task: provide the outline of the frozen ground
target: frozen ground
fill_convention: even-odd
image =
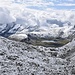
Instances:
[[[0,37],[0,75],[75,75],[75,40],[72,41],[66,45],[62,47],[56,48],[47,47],[39,46],[28,45],[28,44],[21,42],[12,41],[2,37]]]
[[[43,10],[36,10],[28,8],[28,5],[35,5],[37,2],[39,7],[39,2],[42,0],[34,0],[33,3],[33,4],[32,3],[32,0],[0,0],[0,75],[75,75],[75,39],[74,41],[75,35],[75,11],[71,10],[62,10],[48,9],[50,8]],[[55,48],[55,47],[57,44],[63,46],[59,47]],[[54,47],[49,47],[52,45],[54,45]],[[14,39],[12,40],[8,40],[10,39]],[[43,3],[42,5],[44,6]],[[31,44],[26,44],[29,43]],[[7,39],[8,37],[9,39]],[[17,41],[14,41],[15,40]]]

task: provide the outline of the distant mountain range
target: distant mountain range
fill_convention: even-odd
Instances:
[[[12,5],[11,7],[7,6],[8,7],[2,6],[0,6],[0,35],[8,38],[20,41],[27,41],[25,42],[29,41],[28,39],[32,40],[37,39],[39,40],[40,39],[52,41],[56,42],[56,40],[61,39],[66,39],[70,40],[68,42],[73,39],[73,38],[75,34],[75,23],[74,18],[75,20],[75,15],[74,11],[70,11],[66,10],[62,12],[61,10],[57,10],[59,11],[51,9],[50,11],[46,10],[48,11],[36,10],[32,9],[24,8],[25,7],[20,5],[22,4],[12,3],[11,4]]]

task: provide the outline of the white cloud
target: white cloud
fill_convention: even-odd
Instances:
[[[26,4],[28,6],[41,6],[44,7],[42,6],[46,7],[47,5],[54,6],[54,3],[52,2],[47,2],[43,0],[16,0],[16,2],[23,3],[21,4]],[[15,1],[15,0],[14,0],[14,1]]]
[[[5,10],[4,9],[5,12],[1,13],[0,11],[1,20],[0,18],[1,22],[4,21],[5,18],[5,24],[7,19],[9,22],[11,20],[12,23],[13,21],[12,20],[13,18],[14,16],[16,20],[16,23],[22,25],[23,28],[25,26],[31,29],[32,30],[33,28],[34,30],[36,26],[37,29],[37,26],[45,30],[46,29],[47,31],[48,29],[50,33],[51,30],[49,29],[52,27],[58,27],[62,25],[68,25],[68,23],[72,23],[70,24],[73,25],[75,24],[75,12],[74,11],[66,10],[57,10],[49,8],[43,11],[42,9],[41,11],[39,10],[29,9],[24,6],[30,6],[32,5],[33,6],[37,5],[35,6],[42,6],[46,5],[44,6],[51,5],[53,6],[55,4],[51,2],[47,3],[48,2],[43,3],[45,2],[41,0],[34,0],[36,1],[28,0],[24,0],[27,1],[26,5],[25,5],[25,1],[24,4],[18,3],[19,4],[15,3],[12,3],[12,5],[10,0],[6,1],[8,0],[5,1],[7,2],[3,2],[3,0],[0,0],[1,4],[2,2],[4,6],[5,4],[5,6],[8,5],[8,10],[9,8],[10,12],[13,16],[13,17],[9,15],[9,12],[7,15]],[[62,6],[64,4],[63,2]],[[5,14],[6,17],[4,17]],[[20,2],[21,0],[18,1]],[[67,5],[66,3],[65,5]]]
[[[75,6],[75,4],[71,3],[64,3],[60,4],[56,4],[59,6]]]
[[[13,16],[11,16],[9,11],[5,8],[0,8],[0,24],[4,24],[9,23],[17,21],[16,20]]]

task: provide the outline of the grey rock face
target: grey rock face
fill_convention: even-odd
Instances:
[[[12,41],[2,37],[0,37],[0,75],[74,75],[75,73],[75,55],[74,57],[75,51],[74,49],[75,45],[74,47],[75,43],[74,45],[75,41],[74,40],[68,44],[62,47],[58,48],[45,47],[41,46],[37,46],[29,45],[23,42],[20,42]],[[64,55],[64,59],[63,57]]]

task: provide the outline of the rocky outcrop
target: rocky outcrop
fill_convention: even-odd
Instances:
[[[75,55],[74,57],[75,51],[75,43],[74,45],[75,41],[74,40],[68,44],[62,47],[58,48],[47,47],[39,46],[35,46],[24,43],[25,42],[12,41],[2,37],[0,37],[0,75],[74,75],[75,73]]]

